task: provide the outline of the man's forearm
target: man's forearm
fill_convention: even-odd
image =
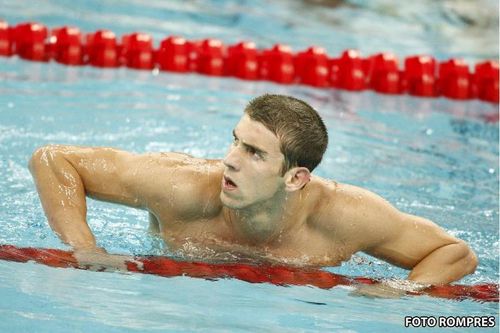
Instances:
[[[64,148],[55,146],[47,146],[38,149],[33,155],[29,163],[29,167],[35,181],[42,205],[50,225],[56,234],[65,242],[75,248],[88,248],[95,247],[95,239],[91,231],[86,222],[86,202],[84,186],[78,173],[68,160],[64,157]]]
[[[459,242],[446,245],[435,250],[420,261],[412,270],[409,275],[408,279],[420,283],[437,285],[449,283],[458,280],[464,276],[475,271],[477,264],[477,257],[469,247],[463,242]]]

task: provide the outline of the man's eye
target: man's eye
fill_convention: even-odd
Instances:
[[[248,147],[250,148],[247,148],[248,153],[251,155],[255,158],[260,159],[262,158],[261,153],[254,149],[254,148]]]

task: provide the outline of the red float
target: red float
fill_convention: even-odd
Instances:
[[[107,30],[99,30],[92,34],[88,34],[86,40],[86,50],[88,58],[88,62],[92,65],[98,67],[119,67],[118,58],[118,50],[117,45],[116,38],[115,34],[111,31]]]
[[[174,36],[170,36],[162,41],[156,55],[156,59],[160,69],[166,71],[180,72],[184,72],[188,71],[188,66],[189,48],[187,42],[184,38]]]
[[[13,34],[13,39],[15,46],[15,51],[21,58],[33,61],[48,61],[48,56],[46,52],[45,43],[48,32],[47,28],[43,25],[38,23],[29,22],[27,23],[18,24],[14,29]]]
[[[219,40],[215,39],[205,39],[200,43],[192,45],[192,52],[198,53],[194,57],[196,63],[195,70],[200,73],[207,75],[215,76],[219,76],[223,75],[224,71],[224,55],[225,51],[223,43]]]
[[[379,53],[368,58],[366,64],[365,73],[367,73],[369,85],[372,89],[378,92],[388,94],[398,94],[402,92],[399,67],[398,65],[398,61],[394,54],[390,53]]]
[[[259,74],[258,61],[258,55],[256,47],[253,42],[241,42],[229,47],[228,48],[227,56],[224,62],[224,74],[227,75],[236,77],[247,80],[253,80],[258,79]]]
[[[499,63],[494,61],[485,61],[487,62],[480,63],[476,65],[475,70],[474,79],[477,91],[477,95],[479,99],[490,102],[499,103]]]
[[[271,49],[265,50],[259,55],[259,60],[260,74],[261,78],[284,84],[289,84],[293,82],[295,78],[295,71],[292,51],[288,45],[276,44]]]
[[[154,65],[153,58],[153,40],[150,35],[142,33],[134,33],[127,35],[122,36],[122,42],[120,54],[120,62],[130,68],[139,69],[152,69]]]
[[[461,100],[469,99],[471,94],[470,91],[471,89],[470,74],[468,66],[462,59],[451,59],[450,60],[440,63],[439,68],[439,86],[441,95],[449,98]]]
[[[317,87],[325,87],[329,86],[329,68],[327,55],[324,49],[316,46],[312,46],[306,50],[297,54],[295,58],[295,67],[296,75],[298,78],[299,83],[305,84]]]
[[[364,90],[366,87],[366,77],[363,68],[363,62],[358,51],[354,50],[347,50],[342,53],[341,57],[330,61],[330,76],[332,85],[341,89],[356,91]]]
[[[51,30],[51,36],[47,45],[48,52],[54,60],[60,63],[68,65],[79,65],[83,64],[83,58],[84,54],[83,49],[80,30],[78,28],[65,26],[65,27],[58,28]]]
[[[433,97],[437,95],[435,86],[436,76],[436,60],[429,56],[413,56],[405,59],[405,76],[407,84],[408,93],[415,96],[428,97]]]
[[[0,20],[0,56],[9,56],[13,55],[13,44],[11,40],[12,29],[9,26],[7,22]]]

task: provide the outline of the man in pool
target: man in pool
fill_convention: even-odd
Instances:
[[[365,189],[320,178],[310,174],[320,162],[326,149],[328,140],[326,127],[317,112],[306,103],[293,97],[277,95],[264,95],[251,100],[233,131],[234,139],[224,160],[205,160],[178,153],[157,153],[135,154],[115,149],[68,146],[45,146],[35,151],[29,163],[50,226],[64,242],[72,246],[76,254],[100,252],[86,219],[86,196],[148,210],[152,229],[159,233],[171,248],[181,247],[187,240],[193,244],[294,264],[321,266],[335,266],[348,259],[356,252],[362,251],[400,267],[411,270],[407,279],[424,284],[446,284],[475,271],[478,259],[466,243],[450,235],[429,220],[401,212],[379,196]]]

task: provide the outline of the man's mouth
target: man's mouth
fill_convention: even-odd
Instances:
[[[227,190],[233,190],[237,188],[237,186],[229,177],[225,176],[223,176],[222,184],[224,189]]]

